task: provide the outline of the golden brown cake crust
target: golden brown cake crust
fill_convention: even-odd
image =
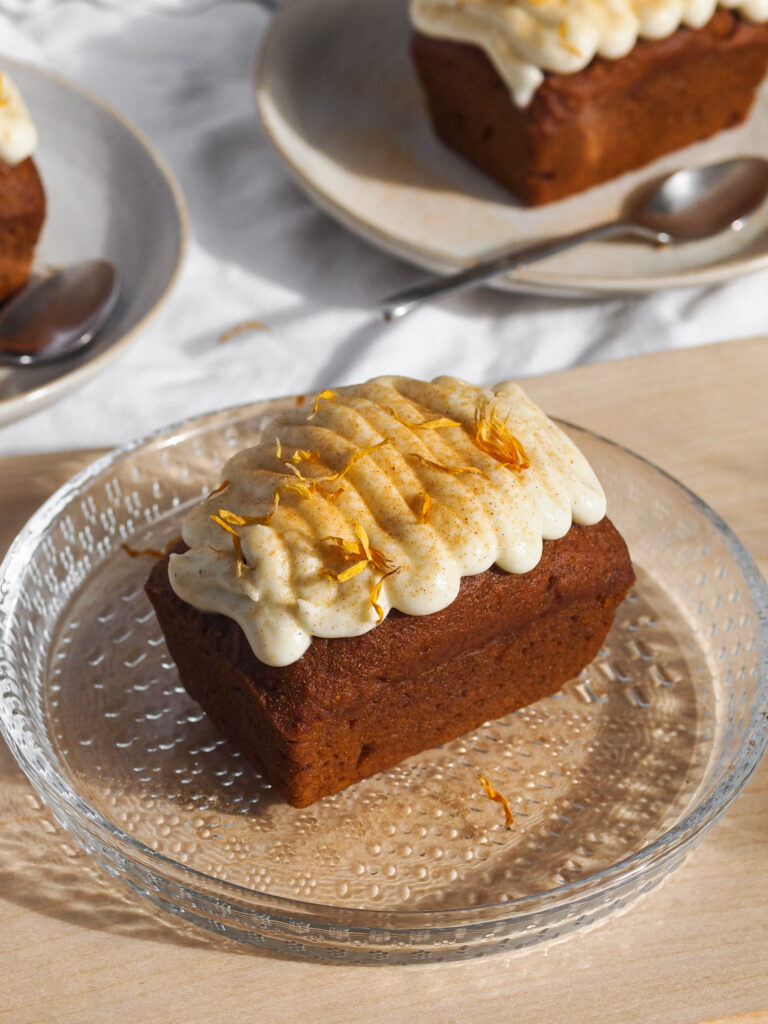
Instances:
[[[483,52],[476,47],[414,34],[411,51],[424,90],[433,126],[441,139],[529,205],[542,204],[579,192],[744,121],[768,66],[768,25],[744,21],[734,12],[721,8],[703,29],[682,28],[664,40],[640,40],[626,57],[613,60],[595,59],[583,71],[572,74],[547,74],[528,107],[516,107],[507,87]]]
[[[445,609],[429,616],[407,616],[395,610],[375,629],[354,638],[315,639],[300,660],[279,669],[258,662],[239,626],[221,615],[201,613],[178,598],[168,584],[167,557],[155,565],[146,587],[185,687],[219,728],[247,758],[264,767],[269,779],[295,807],[307,805],[350,784],[554,692],[595,656],[634,577],[625,543],[608,519],[592,527],[573,526],[561,541],[545,541],[542,559],[534,570],[521,576],[495,569],[463,579],[457,599]]]
[[[0,162],[0,302],[12,295],[26,284],[32,268],[35,247],[45,218],[46,202],[44,188],[33,158],[28,158],[13,167]]]

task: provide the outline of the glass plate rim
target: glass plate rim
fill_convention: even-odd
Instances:
[[[82,828],[99,844],[113,842],[112,851],[127,857],[140,869],[154,873],[156,865],[169,869],[195,897],[216,902],[220,895],[228,897],[239,914],[271,916],[294,922],[300,917],[312,925],[355,926],[365,930],[414,931],[437,931],[453,927],[452,917],[466,930],[549,912],[566,903],[572,906],[591,900],[596,890],[604,896],[648,868],[657,867],[679,851],[684,857],[735,800],[758,767],[768,747],[768,585],[750,552],[724,519],[690,488],[646,457],[590,429],[553,416],[561,426],[578,431],[637,460],[672,484],[716,528],[749,588],[758,622],[760,645],[757,692],[738,757],[716,783],[710,794],[656,840],[598,871],[547,890],[510,900],[471,906],[434,909],[379,909],[335,906],[266,893],[217,878],[182,863],[139,842],[91,807],[65,778],[54,772],[51,779],[43,778],[7,728],[5,695],[0,693],[0,731],[14,758],[33,786],[55,813],[61,800],[75,821],[66,820],[65,827],[79,836]],[[40,535],[83,487],[113,466],[157,442],[170,447],[186,434],[233,418],[242,419],[295,403],[296,395],[236,404],[183,418],[102,454],[67,481],[37,509],[15,537],[0,565],[0,679],[9,669],[6,638],[17,596],[8,582],[29,538]],[[185,885],[200,881],[216,892],[202,893]]]

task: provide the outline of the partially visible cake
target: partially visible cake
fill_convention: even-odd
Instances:
[[[745,119],[768,67],[768,0],[716,3],[711,0],[412,0],[412,53],[436,134],[445,142],[527,204],[536,205],[562,198],[644,165],[662,155],[708,137]]]
[[[23,100],[11,79],[4,72],[0,77],[0,301],[6,300],[26,284],[31,272],[35,249],[45,219],[46,201],[43,185],[32,155],[37,143],[37,133]]]
[[[313,407],[287,411],[266,427],[260,444],[233,457],[223,469],[223,483],[186,517],[180,547],[156,565],[146,586],[184,685],[236,748],[258,765],[292,805],[303,806],[557,690],[595,656],[634,577],[624,541],[605,516],[605,496],[593,472],[573,443],[512,383],[486,391],[447,377],[428,383],[393,376],[320,394]]]

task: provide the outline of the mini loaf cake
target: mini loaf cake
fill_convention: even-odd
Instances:
[[[31,272],[35,248],[45,219],[46,205],[45,192],[32,155],[37,143],[37,134],[29,113],[17,88],[6,74],[0,74],[0,302],[6,299],[26,285]]]
[[[411,0],[411,17],[416,30],[412,42],[412,53],[435,131],[442,140],[529,205],[543,204],[578,192],[744,121],[768,66],[768,0],[668,0]]]
[[[605,496],[593,472],[569,438],[510,382],[488,392],[448,377],[429,383],[387,376],[319,395],[313,406],[286,411],[267,426],[259,444],[234,456],[223,469],[223,482],[184,521],[182,542],[152,570],[147,589],[184,685],[219,728],[295,806],[302,806],[556,691],[595,656],[634,577],[625,543],[605,515]]]

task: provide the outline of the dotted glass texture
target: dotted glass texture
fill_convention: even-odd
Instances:
[[[609,495],[609,513],[628,541],[638,579],[597,659],[560,693],[304,809],[291,809],[218,733],[180,684],[143,586],[152,559],[129,557],[120,545],[163,547],[178,531],[185,509],[219,483],[221,465],[233,451],[255,441],[265,420],[281,403],[266,403],[212,415],[108,456],[65,487],[28,524],[6,559],[0,593],[0,724],[19,762],[57,817],[112,874],[157,906],[244,941],[304,956],[376,962],[461,958],[551,939],[623,906],[674,868],[733,799],[758,763],[766,744],[765,586],[741,545],[708,508],[654,466],[577,428],[568,428],[594,465]],[[507,828],[502,807],[482,794],[481,773],[509,800],[515,821]]]

